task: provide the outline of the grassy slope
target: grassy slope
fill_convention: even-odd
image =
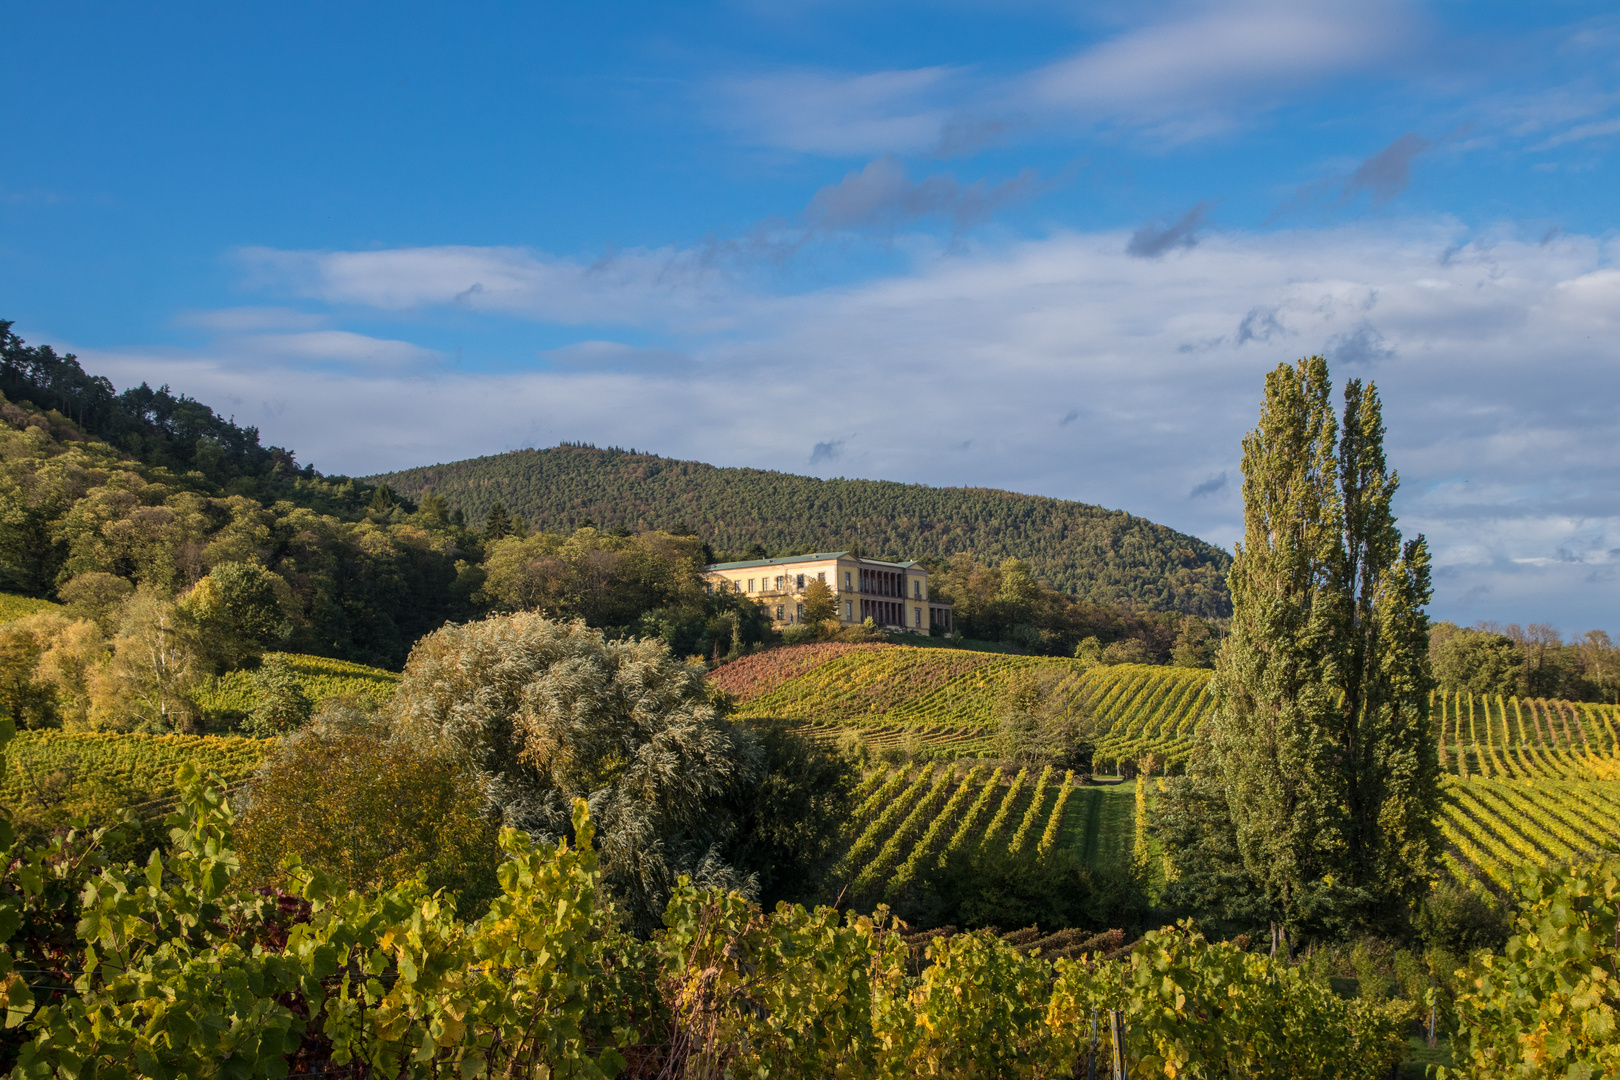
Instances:
[[[1133,784],[1122,783],[1090,785],[1077,789],[1071,797],[1068,813],[1070,820],[1065,832],[1066,843],[1086,864],[1094,867],[1127,865],[1131,858],[1135,834],[1135,794]]]
[[[1231,556],[1213,545],[1129,514],[1076,502],[989,489],[932,487],[872,480],[820,479],[755,469],[725,468],[621,451],[565,446],[542,450],[528,450],[400,471],[372,478],[414,497],[431,489],[477,521],[498,501],[533,527],[563,530],[587,519],[601,526],[694,531],[721,551],[740,551],[757,542],[774,551],[825,550],[859,544],[871,555],[915,558],[969,551],[992,563],[1017,555],[1055,586],[1095,602],[1122,602],[1211,616],[1230,613],[1224,578]]]

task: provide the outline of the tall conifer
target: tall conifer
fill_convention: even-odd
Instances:
[[[1269,373],[1258,427],[1244,440],[1245,538],[1228,578],[1234,609],[1231,633],[1220,654],[1214,688],[1218,704],[1212,746],[1244,867],[1263,891],[1273,915],[1274,948],[1281,928],[1304,921],[1338,923],[1383,920],[1423,894],[1437,853],[1438,763],[1428,716],[1427,602],[1430,596],[1428,552],[1421,536],[1403,544],[1389,503],[1399,480],[1385,465],[1380,402],[1374,388],[1353,380],[1346,386],[1343,429],[1334,421],[1326,361],[1313,356]]]
[[[497,501],[490,509],[487,515],[483,533],[484,539],[492,541],[504,538],[512,533],[512,521],[508,512],[502,503]]]

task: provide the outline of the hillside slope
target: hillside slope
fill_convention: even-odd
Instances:
[[[987,749],[1010,682],[1021,673],[1039,672],[1045,677],[1050,708],[1063,714],[1091,713],[1099,767],[1112,768],[1150,754],[1177,767],[1192,754],[1194,731],[1210,714],[1214,702],[1206,690],[1214,673],[1207,669],[1137,664],[1088,667],[1081,661],[1057,657],[1021,656],[948,648],[883,645],[818,644],[766,650],[715,669],[709,678],[734,698],[738,717],[778,717],[825,727],[854,727],[891,736],[879,744],[896,742],[904,732],[917,732],[924,745],[967,754]],[[1620,706],[1436,692],[1431,697],[1431,712],[1442,770],[1463,780],[1568,781],[1620,781]]]
[[[769,650],[718,668],[709,677],[736,699],[735,717],[797,719],[810,735],[834,742],[857,730],[872,749],[931,763],[956,761],[955,770],[981,763],[959,760],[997,756],[997,718],[1014,679],[1033,672],[1045,675],[1049,709],[1090,713],[1095,741],[1094,765],[1100,774],[1125,769],[1149,755],[1179,773],[1196,751],[1195,730],[1211,716],[1210,670],[1130,664],[1088,668],[1076,660],[889,645],[811,645]],[[1511,894],[1513,869],[1521,863],[1555,866],[1610,850],[1620,826],[1620,706],[1436,692],[1430,704],[1442,770],[1443,800],[1437,823],[1445,843],[1440,865],[1452,880]],[[1052,825],[1054,838],[1082,853],[1089,864],[1118,860],[1131,850],[1134,805],[1122,789],[1089,795],[1060,810],[1056,785],[1048,784],[1045,801],[1031,811],[1035,793],[1010,778],[1011,764],[984,784],[1005,786],[1011,809]],[[911,838],[951,835],[946,826],[925,833],[933,810],[924,808],[913,820],[892,804],[934,789],[934,804],[970,819],[967,801],[946,803],[947,792],[918,784],[886,793],[887,821],[912,821],[896,851],[873,843],[867,853],[891,856],[857,868],[872,889],[903,863]],[[982,816],[967,827],[986,830]]]
[[[585,520],[604,526],[696,532],[719,551],[740,551],[757,542],[774,552],[860,546],[868,555],[917,558],[969,552],[990,564],[1016,555],[1054,586],[1091,601],[1179,610],[1212,618],[1230,613],[1224,578],[1231,556],[1208,543],[1136,516],[1083,503],[982,488],[938,488],[884,481],[813,478],[757,469],[719,467],[618,450],[566,445],[415,468],[369,478],[413,498],[430,490],[479,522],[497,501],[534,528],[565,529]]]

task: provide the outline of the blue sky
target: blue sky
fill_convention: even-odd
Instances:
[[[0,311],[26,339],[71,349],[121,387],[147,379],[199,397],[329,472],[360,473],[577,439],[726,464],[1037,492],[1123,508],[1227,545],[1241,534],[1239,440],[1254,421],[1264,370],[1307,353],[1326,351],[1338,377],[1373,378],[1383,391],[1403,527],[1429,535],[1437,556],[1436,617],[1620,629],[1619,250],[1615,222],[1620,119],[1620,17],[1605,3],[1253,3],[739,3],[708,5],[10,5],[0,78]]]

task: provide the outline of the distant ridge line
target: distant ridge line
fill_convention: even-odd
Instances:
[[[1027,560],[1036,575],[1085,600],[1219,617],[1231,612],[1224,580],[1231,555],[1204,541],[1129,513],[1079,502],[985,487],[941,487],[885,480],[825,479],[750,467],[721,467],[620,448],[564,443],[547,449],[524,449],[365,477],[413,498],[431,490],[479,522],[498,501],[535,529],[568,530],[588,521],[600,527],[696,532],[720,554],[740,553],[757,543],[773,554],[855,547],[874,557],[941,558],[964,552],[992,565],[1012,556]]]

